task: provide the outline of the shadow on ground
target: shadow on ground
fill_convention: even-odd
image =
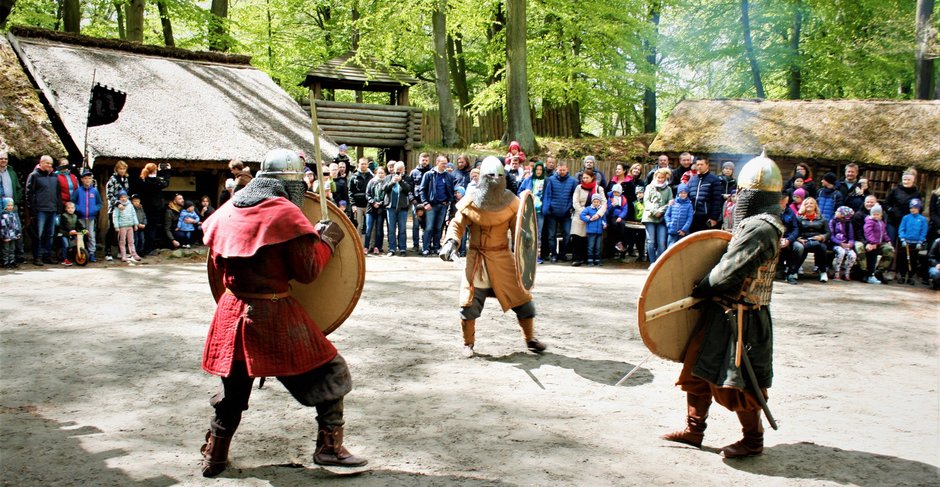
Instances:
[[[343,469],[329,470],[315,466],[308,467],[300,464],[281,464],[277,465],[266,465],[245,469],[231,468],[221,474],[219,478],[256,479],[267,481],[274,487],[294,487],[307,486],[317,482],[330,482],[330,485],[338,485],[354,487],[381,487],[396,486],[419,487],[509,487],[516,485],[500,481],[455,475],[429,475],[385,469],[369,470],[361,473],[351,474],[335,473]]]
[[[628,372],[633,369],[634,365],[628,363],[609,360],[596,360],[571,357],[550,352],[535,354],[523,352],[516,352],[509,355],[497,357],[484,354],[475,355],[488,361],[512,364],[523,370],[541,386],[541,385],[531,372],[545,364],[571,370],[581,377],[594,382],[607,385],[613,385]],[[647,369],[641,368],[623,385],[628,386],[635,386],[642,385],[652,382],[653,374]]]
[[[728,459],[724,460],[727,465],[739,470],[760,475],[798,479],[831,481],[842,484],[870,487],[890,485],[919,486],[936,486],[940,475],[940,469],[928,464],[896,457],[860,451],[848,450],[814,444],[809,442],[777,445],[765,449],[762,456],[745,459]]]
[[[139,485],[146,487],[166,487],[177,484],[177,480],[163,475],[141,480],[131,478],[119,469],[110,468],[105,464],[108,459],[124,456],[128,452],[118,449],[90,453],[82,447],[80,437],[102,433],[100,429],[90,426],[80,427],[73,423],[63,423],[43,418],[33,406],[0,407],[0,437],[4,438],[5,445],[0,460],[0,469],[5,477],[16,479],[22,485],[74,485],[83,483],[89,479],[76,479],[72,474],[81,467],[84,475],[94,479],[94,485],[105,486]],[[14,424],[19,431],[29,431],[28,435],[18,434],[8,428]],[[12,485],[3,480],[0,485]]]

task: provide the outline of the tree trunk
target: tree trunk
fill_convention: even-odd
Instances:
[[[166,47],[175,47],[175,41],[172,28],[172,24],[166,4],[166,0],[157,0],[157,6],[161,21],[162,30],[164,41]]]
[[[763,99],[766,97],[762,83],[759,67],[755,55],[751,36],[749,18],[749,0],[741,0],[741,5],[742,15],[741,19],[744,38],[746,56],[749,62],[754,80],[754,84],[757,94],[757,98]]]
[[[127,40],[131,42],[139,43],[143,42],[145,0],[130,0],[126,5]]]
[[[114,4],[116,11],[118,31],[119,35],[119,39],[123,40],[127,40],[126,25],[126,21],[124,13],[124,4],[117,0]]]
[[[17,0],[0,0],[0,29],[5,29],[7,26],[7,20],[13,9]]]
[[[530,153],[536,153],[538,148],[532,128],[528,92],[527,79],[526,12],[526,0],[506,0],[507,28],[507,44],[506,94],[508,118],[506,141],[515,140],[519,142],[523,150]]]
[[[454,90],[457,96],[460,108],[463,109],[469,105],[470,101],[465,71],[461,72],[458,62],[455,44],[458,44],[452,36],[448,34],[447,39],[447,52],[451,77],[453,78]]]
[[[803,4],[801,0],[795,0],[795,6],[791,36],[790,35],[789,44],[791,60],[787,81],[788,93],[788,99],[795,100],[801,99],[802,72],[801,73],[802,61],[802,56],[800,50]]]
[[[358,1],[354,3],[354,4],[351,10],[352,30],[351,44],[352,50],[357,51],[359,47],[360,41],[360,34],[359,29],[356,23],[360,18],[360,13],[358,7]]]
[[[229,43],[227,27],[227,15],[229,4],[228,0],[212,0],[211,7],[211,13],[209,29],[209,50],[225,52],[230,48]]]
[[[435,85],[440,113],[442,136],[442,146],[451,147],[457,144],[458,140],[456,132],[456,116],[451,95],[446,44],[447,35],[445,10],[447,6],[447,0],[437,0],[432,15],[432,25],[434,48]]]
[[[661,1],[657,0],[652,3],[650,10],[650,22],[652,26],[652,34],[650,38],[644,41],[644,45],[646,52],[646,61],[649,74],[649,80],[644,88],[643,117],[644,132],[649,133],[656,132],[657,112],[657,97],[656,92],[657,86],[658,66],[657,55],[659,35],[659,27],[661,7]]]
[[[267,27],[266,31],[267,37],[267,54],[269,70],[273,72],[274,68],[273,49],[272,18],[270,4],[270,0],[266,0],[266,13]]]
[[[63,0],[63,28],[65,32],[78,34],[80,33],[81,13],[81,9],[79,0]]]
[[[934,10],[934,0],[917,0],[916,34],[915,67],[915,79],[914,98],[928,100],[933,98],[934,66],[934,61],[928,54],[931,29],[930,20]]]
[[[496,12],[494,13],[494,17],[487,31],[487,40],[491,43],[495,41],[498,35],[506,27],[506,17],[503,8],[503,2],[499,0],[496,4]],[[501,77],[499,73],[503,66],[501,63],[495,63],[491,68],[488,78],[488,85],[492,85],[501,81]]]

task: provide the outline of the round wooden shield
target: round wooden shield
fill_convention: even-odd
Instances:
[[[698,301],[689,297],[694,287],[720,260],[727,249],[732,234],[719,230],[707,230],[694,233],[681,239],[660,256],[650,270],[638,299],[638,326],[643,342],[652,353],[667,360],[682,362],[690,339],[699,321],[701,312],[691,307]]]
[[[336,248],[332,257],[316,279],[308,284],[291,281],[291,295],[302,305],[309,315],[326,335],[338,328],[350,315],[358,302],[363,288],[365,277],[365,256],[362,250],[362,241],[356,228],[342,210],[328,200],[327,207],[329,220],[338,223],[344,231],[345,237]],[[322,220],[321,206],[318,194],[306,192],[303,212],[314,225]],[[209,280],[213,295],[217,302],[224,290],[221,286],[221,278],[210,257],[208,262]]]
[[[530,190],[525,190],[519,195],[520,205],[517,211],[517,218],[515,227],[514,256],[520,283],[524,289],[531,290],[534,285],[537,265],[539,238],[538,239],[537,217],[535,211],[534,198]]]

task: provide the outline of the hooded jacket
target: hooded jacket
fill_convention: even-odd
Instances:
[[[102,204],[101,196],[97,189],[92,186],[86,187],[82,185],[72,193],[71,200],[76,206],[76,214],[82,219],[92,219],[96,218],[100,211]]]

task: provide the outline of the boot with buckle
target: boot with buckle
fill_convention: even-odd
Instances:
[[[334,426],[320,425],[317,438],[316,449],[314,455],[314,462],[319,465],[347,467],[360,467],[367,464],[368,460],[364,458],[358,457],[349,452],[343,445],[343,435],[344,430],[343,426]]]
[[[206,432],[206,443],[201,447],[200,451],[203,455],[203,459],[201,468],[203,477],[213,477],[219,474],[225,470],[228,464],[228,453],[232,437],[225,438],[212,435],[210,430]]]

